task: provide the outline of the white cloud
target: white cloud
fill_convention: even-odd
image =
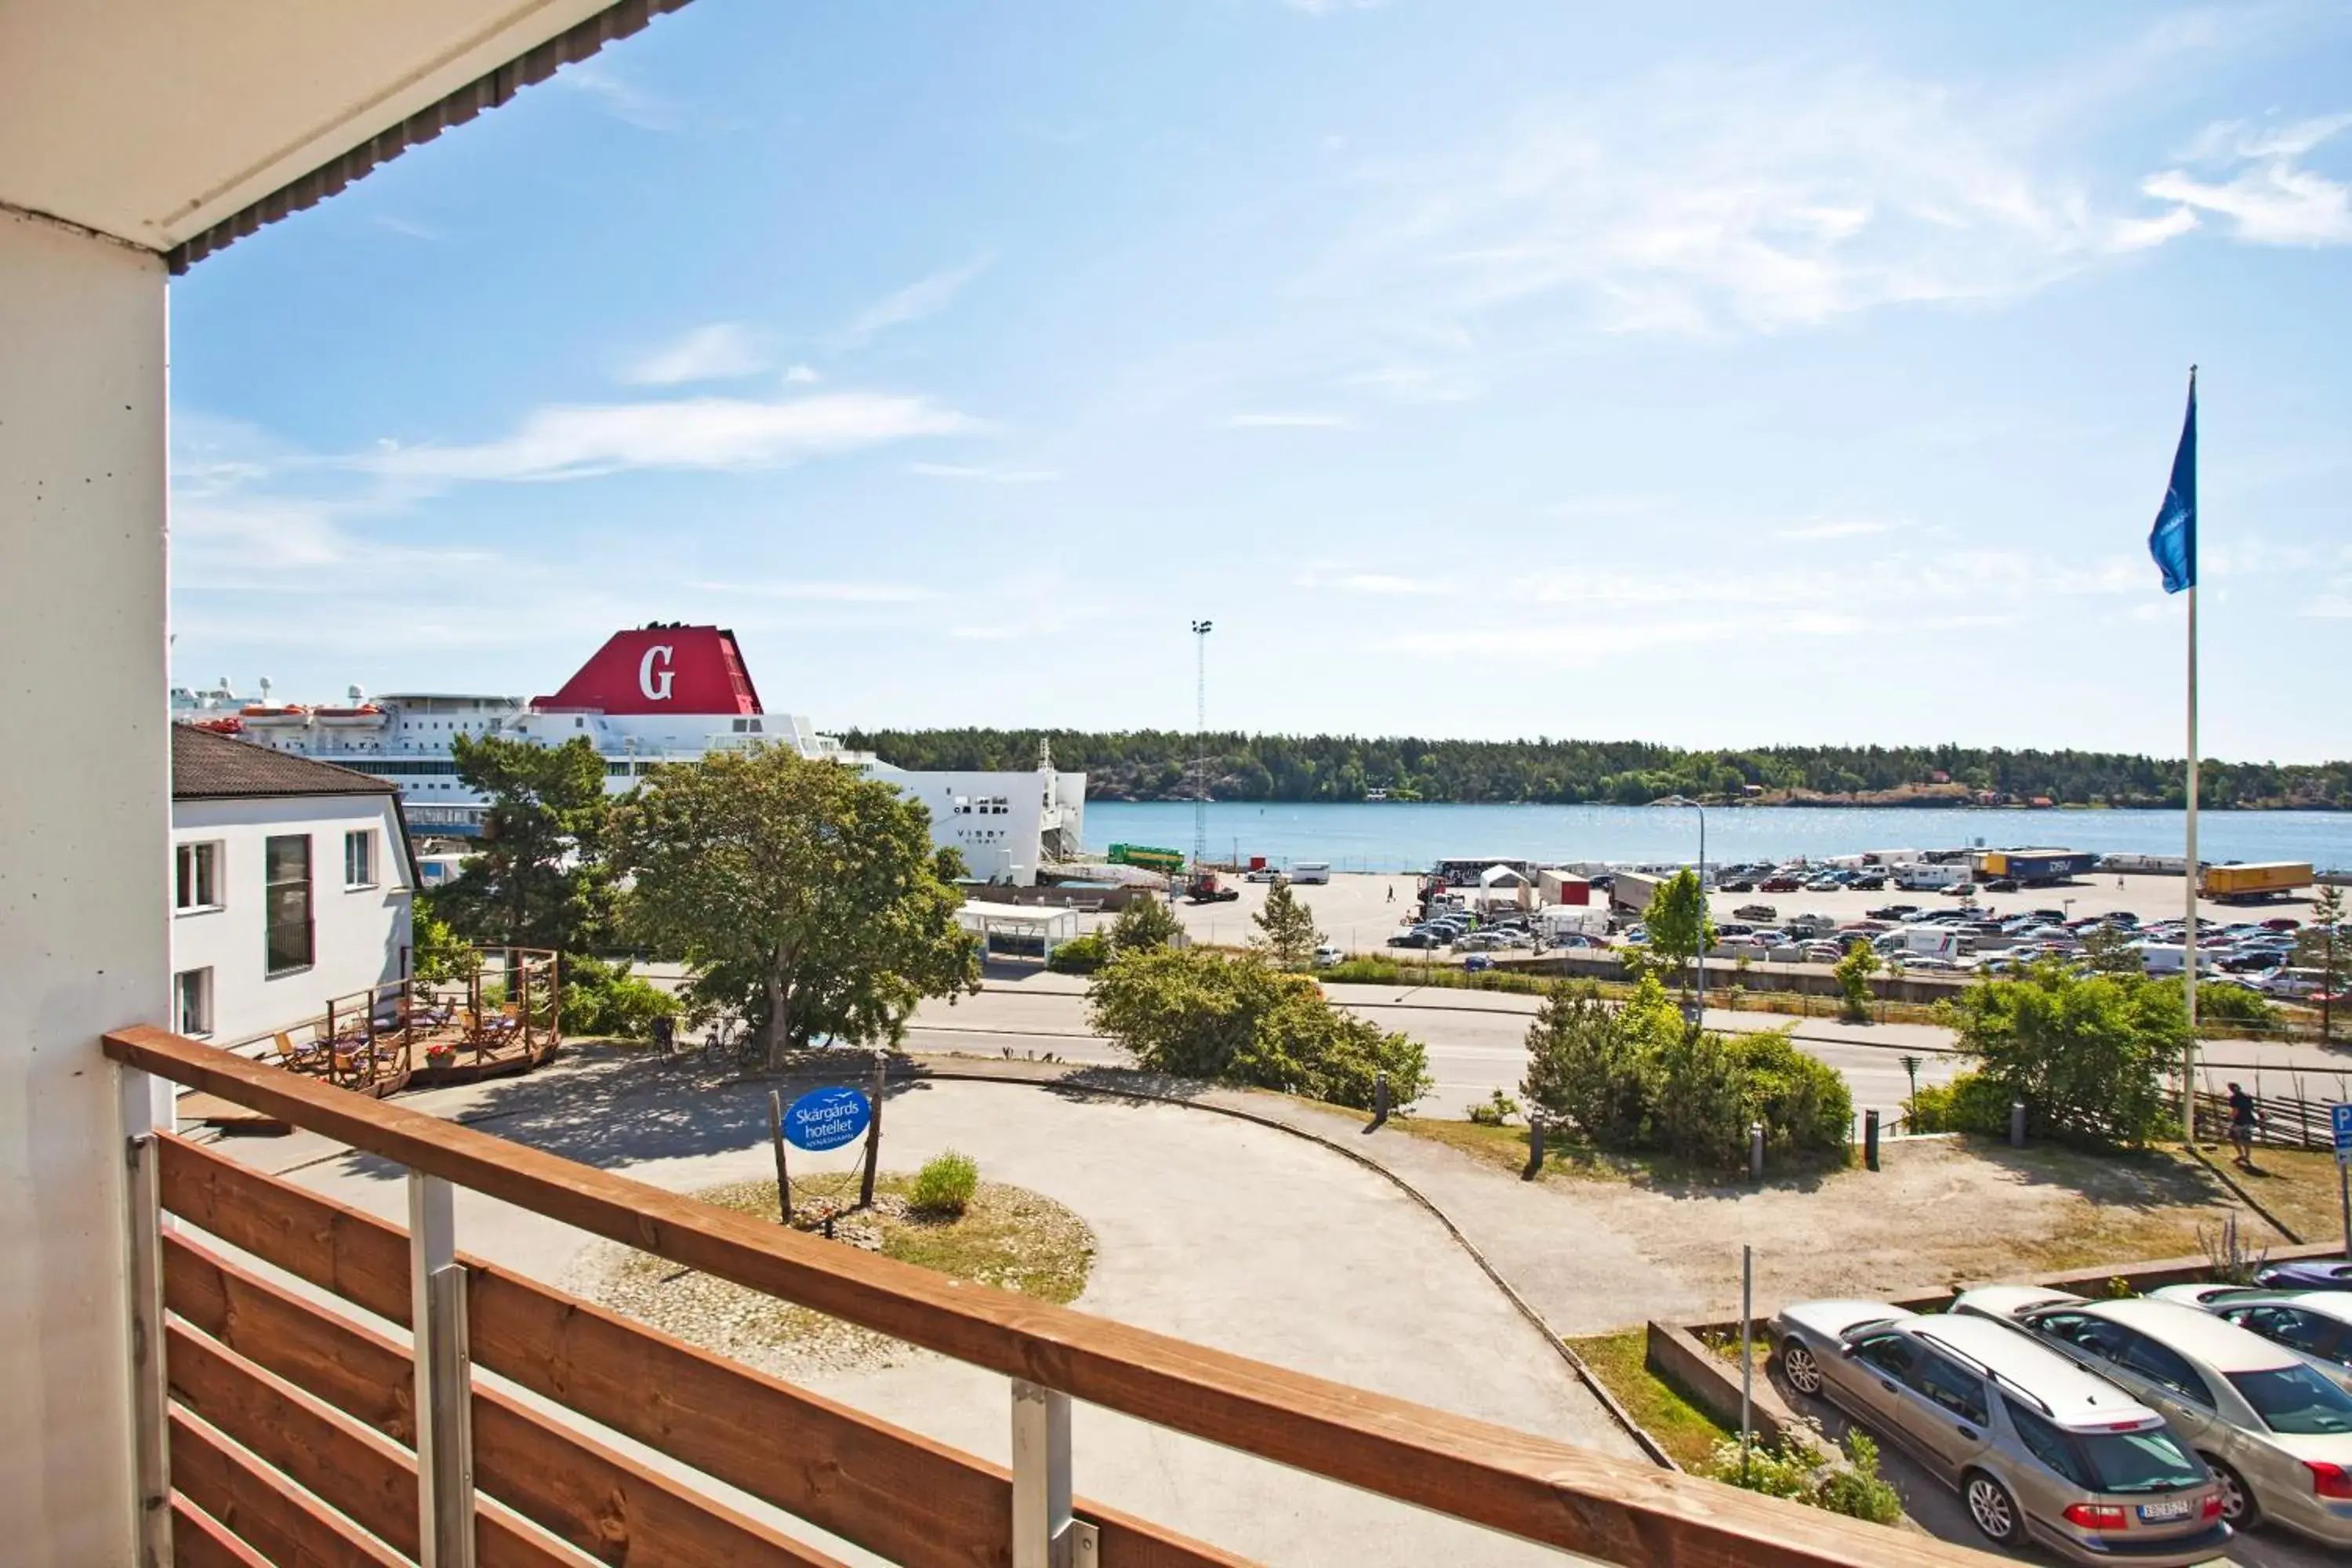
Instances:
[[[684,120],[677,105],[667,99],[641,87],[614,68],[609,62],[598,60],[573,64],[558,70],[553,82],[589,97],[602,110],[617,120],[644,131],[665,132],[678,130]]]
[[[2352,186],[2302,166],[2297,160],[2352,123],[2352,115],[2340,114],[2260,127],[2230,121],[2207,127],[2191,144],[2183,161],[2232,172],[2227,179],[2200,178],[2179,167],[2147,176],[2141,187],[2149,197],[2179,204],[2175,210],[2193,223],[2199,211],[2229,220],[2229,237],[2252,244],[2308,247],[2352,244]]]
[[[917,463],[909,465],[911,472],[927,477],[1011,485],[1053,482],[1061,479],[1060,471],[1049,469],[1014,469],[990,467]]]
[[[887,605],[929,602],[946,597],[940,590],[916,583],[824,581],[733,582],[706,581],[687,584],[698,591],[741,595],[778,600],[859,605]]]
[[[1895,525],[1877,520],[1817,521],[1774,531],[1774,538],[1792,542],[1825,541],[1876,535],[1890,531]]]
[[[1447,404],[1471,401],[1479,395],[1475,384],[1460,373],[1416,365],[1391,364],[1344,378],[1339,384],[1379,392],[1402,404]]]
[[[1245,413],[1229,415],[1213,422],[1214,426],[1230,429],[1278,428],[1337,428],[1348,426],[1350,422],[1346,416],[1333,413],[1300,411]]]
[[[861,342],[879,331],[928,318],[947,308],[976,276],[989,266],[992,258],[983,255],[958,268],[936,272],[878,300],[856,314],[837,336],[848,344]]]
[[[1312,16],[1319,18],[1346,12],[1375,9],[1381,4],[1383,0],[1282,0],[1287,8]]]
[[[673,385],[703,381],[740,378],[767,370],[772,361],[751,330],[738,322],[716,322],[698,327],[637,360],[625,371],[623,379],[634,384]]]
[[[1911,304],[1996,302],[2024,295],[2108,258],[2163,242],[2194,226],[2183,198],[2160,216],[2131,211],[2124,192],[2105,202],[2069,174],[2049,145],[2064,116],[1874,71],[1809,67],[1667,70],[1571,107],[1525,115],[1489,145],[1452,157],[1365,172],[1366,183],[1387,196],[1388,214],[1354,239],[1334,265],[1382,298],[1419,298],[1432,315],[1469,318],[1549,303],[1605,331],[1697,335],[1808,329],[1874,309]]]
[[[713,397],[616,405],[555,406],[535,411],[509,437],[471,445],[410,447],[354,460],[354,465],[391,477],[441,481],[515,481],[568,479],[633,468],[748,469],[785,466],[807,458],[847,452],[908,438],[967,433],[978,423],[922,398],[863,393],[835,393],[776,402]]]
[[[1337,584],[1349,592],[1379,595],[1424,595],[1443,593],[1447,591],[1430,581],[1382,574],[1355,574],[1339,578]]]
[[[793,363],[783,372],[782,380],[788,384],[813,384],[823,379],[817,371],[804,363]]]
[[[667,386],[713,380],[735,379],[757,374],[769,369],[772,361],[759,335],[740,322],[720,321],[696,327],[637,360],[625,370],[624,379],[634,384]]]

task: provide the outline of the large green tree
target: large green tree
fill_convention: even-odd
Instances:
[[[930,847],[928,812],[890,784],[784,748],[767,746],[657,769],[615,813],[622,861],[635,876],[631,925],[665,955],[683,959],[695,972],[689,987],[698,1004],[734,1007],[761,1033],[771,1064],[822,1035],[861,1043],[899,1040],[907,1017],[920,999],[977,991],[981,959],[977,940],[958,926],[960,857]]]
[[[499,737],[459,734],[451,746],[458,781],[488,799],[479,852],[469,860],[462,876],[431,896],[428,914],[445,921],[460,937],[481,944],[549,948],[569,954],[584,953],[609,936],[615,908],[614,879],[609,863],[610,814],[604,760],[584,738],[554,748]]]
[[[1655,887],[1643,917],[1651,954],[1674,972],[1691,964],[1715,944],[1716,931],[1696,873],[1685,868]]]

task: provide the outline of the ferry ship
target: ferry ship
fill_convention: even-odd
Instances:
[[[478,837],[488,803],[460,782],[450,752],[457,735],[494,736],[552,746],[584,737],[604,760],[607,791],[624,795],[656,765],[699,760],[712,752],[774,743],[883,779],[927,805],[935,843],[960,850],[972,877],[992,882],[1031,886],[1041,868],[1080,854],[1086,784],[1084,773],[1056,771],[1044,749],[1034,772],[909,772],[843,746],[803,716],[772,714],[764,710],[733,632],[719,626],[654,623],[614,634],[556,693],[535,698],[430,692],[386,694],[371,700],[355,685],[341,706],[272,703],[267,679],[257,702],[239,699],[224,680],[212,689],[172,689],[172,718],[272,748],[327,761],[398,784],[410,826],[431,836]]]

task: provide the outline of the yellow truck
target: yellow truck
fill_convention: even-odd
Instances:
[[[2203,869],[2200,889],[2204,897],[2224,902],[2266,899],[2302,890],[2314,885],[2314,869],[2311,864],[2281,862],[2212,866]]]

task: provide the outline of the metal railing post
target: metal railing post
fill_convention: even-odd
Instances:
[[[124,1177],[126,1256],[134,1456],[136,1549],[141,1568],[168,1568],[173,1562],[168,1438],[168,1384],[164,1356],[164,1310],[161,1240],[163,1220],[160,1192],[158,1125],[168,1124],[169,1110],[157,1114],[160,1082],[146,1071],[126,1067],[120,1070],[120,1101],[126,1163]]]
[[[475,1562],[474,1489],[471,1450],[470,1373],[467,1322],[467,1276],[455,1258],[453,1188],[447,1181],[411,1170],[408,1180],[411,1300],[421,1568],[472,1568]]]
[[[1012,1405],[1013,1506],[1012,1568],[1095,1568],[1099,1560],[1095,1526],[1072,1518],[1071,1447],[1071,1401],[1066,1394],[1019,1378],[1011,1383]]]

